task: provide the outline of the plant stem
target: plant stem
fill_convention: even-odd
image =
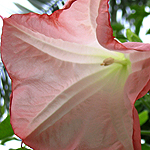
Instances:
[[[146,130],[141,130],[141,134],[144,135],[149,135],[150,137],[150,131]]]
[[[142,103],[146,106],[149,111],[150,111],[150,107],[148,103],[142,98],[141,99]]]

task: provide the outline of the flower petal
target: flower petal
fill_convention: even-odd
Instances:
[[[53,150],[57,149],[66,150],[77,149],[81,150],[85,149],[89,150],[110,149],[133,149],[139,146],[139,138],[134,137],[140,133],[138,127],[134,128],[137,132],[133,131],[133,117],[134,117],[134,122],[138,122],[136,110],[132,112],[133,96],[130,92],[131,88],[127,94],[127,99],[123,99],[123,90],[128,74],[127,68],[117,62],[107,66],[100,65],[105,58],[111,57],[115,59],[125,56],[116,52],[109,51],[99,46],[92,47],[93,43],[97,43],[94,30],[95,26],[94,19],[97,6],[92,6],[90,1],[77,1],[71,0],[65,5],[64,10],[57,11],[50,16],[46,15],[27,14],[25,15],[14,15],[7,19],[4,19],[4,23],[2,39],[2,58],[5,65],[12,80],[11,120],[12,125],[15,132],[18,136],[22,138],[25,143],[36,150]],[[113,49],[127,49],[115,40],[110,34],[106,38],[107,42],[103,41],[102,45]],[[91,18],[89,16],[89,7],[93,8],[90,14]],[[103,5],[107,1],[102,0],[101,6]],[[71,17],[68,23],[67,17]],[[104,38],[107,32],[103,33]],[[108,22],[103,21],[109,26]],[[100,31],[98,25],[97,31]],[[95,2],[97,5],[100,1]],[[82,13],[84,9],[86,13]],[[100,6],[100,11],[103,10]],[[140,68],[134,67],[138,70]],[[78,26],[74,29],[72,28]]]
[[[150,51],[150,43],[146,43],[134,42],[124,42],[126,43],[122,43],[126,48],[130,50],[143,51]]]
[[[133,122],[134,120],[133,127],[133,139],[134,149],[139,150],[141,150],[140,131],[140,125],[138,115],[136,110],[134,106],[135,101],[140,98],[144,96],[150,89],[150,76],[149,72],[150,68],[149,63],[150,65],[150,52],[135,52],[131,54],[130,55],[130,59],[132,63],[132,72],[129,76],[126,82],[125,87],[125,99],[131,101],[133,116]]]
[[[12,80],[11,113],[11,123],[15,133],[28,145],[37,150],[59,149],[63,150],[77,149],[81,150],[85,149],[89,150],[96,149],[133,149],[132,140],[132,116],[130,116],[130,110],[126,109],[126,105],[123,98],[123,88],[128,75],[128,70],[117,62],[107,66],[102,66],[100,65],[104,59],[110,56],[117,59],[124,56],[123,54],[93,47],[72,43],[59,39],[59,33],[57,38],[48,37],[39,32],[35,32],[25,26],[15,21],[18,15],[4,20],[4,23],[2,39],[2,59]],[[127,101],[128,105],[130,105],[130,101]],[[25,18],[23,14],[21,18]]]
[[[5,32],[10,33],[2,36],[2,41],[8,41],[8,40],[12,42],[12,46],[17,47],[12,52],[11,47],[7,48],[8,47],[8,43],[7,42],[3,42],[3,49],[5,49],[5,53],[2,54],[3,58],[2,58],[6,65],[8,62],[10,65],[10,61],[14,56],[15,55],[20,53],[26,48],[27,51],[30,51],[31,48],[36,49],[60,60],[65,61],[84,64],[101,64],[105,58],[110,57],[114,58],[115,59],[120,59],[118,58],[125,55],[118,53],[114,52],[110,52],[109,50],[104,49],[100,47],[99,48],[93,47],[86,45],[82,45],[75,43],[71,43],[67,41],[64,41],[60,39],[56,39],[48,37],[40,33],[36,32],[33,31],[25,27],[24,24],[21,25],[15,22],[14,21],[12,16],[11,18],[5,19],[4,18],[4,23],[3,32]],[[12,68],[12,70],[16,68],[16,66],[14,67],[11,65],[10,71]],[[9,60],[7,54],[7,53],[9,53]],[[45,29],[45,26],[41,27]]]
[[[38,117],[33,120],[27,130],[31,130],[32,126],[34,127],[39,120],[43,120],[36,129],[24,139],[25,144],[26,143],[35,149],[38,150],[41,143],[43,149],[60,149],[64,150],[79,149],[85,149],[89,150],[96,149],[133,149],[132,144],[132,119],[128,115],[128,111],[124,105],[122,98],[122,94],[123,83],[118,80],[116,83],[115,79],[122,74],[121,81],[125,79],[120,66],[116,66],[116,69],[110,67],[109,70],[113,72],[106,77],[104,77],[106,72],[103,69],[103,73],[100,71],[81,80],[76,82],[75,84],[69,87],[55,98],[41,113]],[[46,118],[46,117],[50,111],[54,112]],[[62,106],[60,103],[65,102]],[[53,109],[58,106],[57,110]],[[115,87],[115,91],[111,89]],[[22,106],[16,106],[20,108]]]
[[[23,23],[26,28],[27,28],[35,32],[38,32],[48,37],[57,38],[58,40],[58,38],[63,40],[72,42],[89,44],[96,41],[96,36],[95,32],[96,24],[96,17],[98,13],[99,1],[95,2],[95,5],[92,5],[92,1],[90,0],[81,0],[79,1],[71,0],[67,2],[67,3],[63,9],[64,10],[60,10],[56,11],[51,15],[49,15],[45,14],[41,15],[30,13],[25,15],[21,15],[19,14],[11,16],[11,19],[18,24],[22,25]],[[44,26],[46,28],[41,28]]]
[[[116,40],[114,38],[112,29],[110,25],[110,16],[108,10],[109,6],[108,5],[108,1],[110,0],[102,0],[100,6],[99,11],[99,15],[97,19],[98,26],[96,31],[98,40],[101,45],[111,50],[115,50],[125,52],[128,50],[132,50],[126,52],[132,52],[130,55],[130,59],[132,64],[132,73],[129,77],[126,83],[125,89],[125,98],[128,103],[129,99],[131,102],[132,108],[132,112],[129,113],[133,115],[133,141],[134,149],[139,150],[141,149],[140,136],[140,126],[139,122],[138,115],[134,107],[134,104],[137,99],[142,97],[143,96],[148,92],[150,88],[149,71],[149,59],[150,53],[148,52],[143,53],[145,52],[139,53],[141,52],[134,53],[136,52],[133,53],[133,50],[140,51],[149,51],[150,49],[150,44],[140,43],[134,42],[120,43]],[[130,104],[128,108],[130,111]]]
[[[99,5],[101,0],[94,1],[94,2],[91,0],[81,0],[77,2],[77,4],[78,2],[77,7],[75,7],[79,12],[84,9],[81,8],[85,7],[86,4],[86,10],[85,8],[84,13],[87,13],[89,16],[90,22],[92,27],[93,27],[95,33],[96,25],[97,27],[96,18],[98,15],[98,11]],[[77,1],[75,0],[68,0],[65,5],[64,8],[69,8],[72,2]]]
[[[150,65],[150,52],[138,52],[130,54],[130,59],[132,63],[132,73],[128,78],[126,85],[126,92],[128,96],[128,97],[131,101],[133,105],[134,104],[136,100],[142,97],[149,91],[150,87],[149,82],[150,78],[150,74],[149,72],[150,68],[149,63]]]
[[[99,9],[99,13],[97,19],[97,28],[96,30],[97,38],[100,44],[101,45],[106,48],[112,50],[126,50],[127,48],[117,41],[113,36],[113,31],[110,24],[110,15],[108,10],[109,8],[108,1],[110,0],[101,0]]]

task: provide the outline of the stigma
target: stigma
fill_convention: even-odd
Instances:
[[[107,59],[103,60],[103,63],[99,65],[103,66],[107,66],[113,64],[115,62],[114,58],[108,57],[110,58],[105,58]]]

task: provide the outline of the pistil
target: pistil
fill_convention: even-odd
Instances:
[[[107,66],[110,65],[114,63],[118,63],[122,65],[126,65],[129,64],[130,61],[126,58],[122,59],[123,60],[118,60],[111,57],[104,59],[102,64],[99,65],[103,66]]]

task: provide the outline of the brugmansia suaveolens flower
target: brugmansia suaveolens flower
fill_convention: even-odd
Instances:
[[[112,29],[110,25],[110,18],[108,10],[108,0],[68,0],[63,9],[55,12],[51,15],[44,14],[42,15],[31,13],[22,15],[17,13],[8,18],[3,19],[4,24],[3,28],[1,49],[2,59],[12,81],[12,90],[10,107],[11,123],[14,131],[24,142],[35,150],[141,150],[140,137],[140,127],[137,112],[134,107],[134,104],[137,99],[145,95],[150,88],[150,44],[136,43],[129,42],[125,43],[120,43],[112,36]]]

